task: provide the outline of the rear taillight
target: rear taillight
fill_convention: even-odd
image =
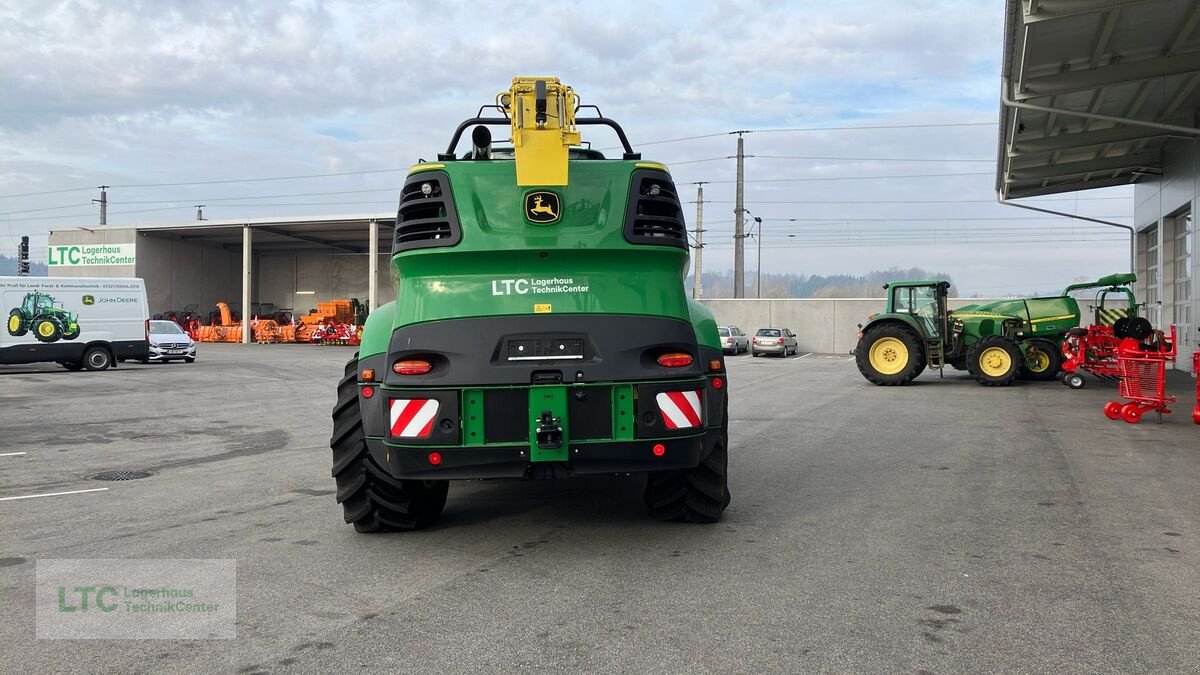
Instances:
[[[669,353],[661,355],[656,359],[658,364],[664,367],[684,367],[690,365],[693,361],[691,354],[681,353]]]
[[[145,337],[148,342],[150,338],[150,332],[149,327],[150,321],[148,318],[145,322]]]
[[[783,345],[785,342],[786,341],[782,338],[781,337],[778,341],[778,344]]]
[[[402,360],[394,363],[393,370],[396,374],[403,375],[421,375],[431,372],[432,366],[428,361],[420,360]]]

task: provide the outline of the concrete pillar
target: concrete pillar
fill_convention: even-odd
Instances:
[[[369,222],[369,255],[368,274],[369,278],[368,285],[368,303],[370,311],[374,311],[378,305],[378,290],[379,228],[377,220],[371,219]]]
[[[241,303],[242,323],[242,344],[250,344],[252,337],[252,316],[250,312],[251,307],[252,241],[252,234],[250,226],[247,224],[243,226],[242,286],[242,299]]]

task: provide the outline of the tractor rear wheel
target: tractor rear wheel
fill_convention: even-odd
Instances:
[[[37,340],[46,343],[51,343],[59,340],[62,335],[63,330],[60,322],[55,318],[48,316],[42,316],[34,319],[32,323],[32,327]]]
[[[727,478],[728,461],[727,442],[727,427],[722,427],[718,441],[697,467],[685,470],[652,472],[648,473],[643,499],[653,517],[660,520],[699,523],[714,523],[719,521],[722,513],[730,502]]]
[[[28,331],[28,326],[23,313],[20,309],[14,309],[10,311],[7,326],[8,333],[12,336],[17,337],[25,335]]]
[[[1062,360],[1062,351],[1054,342],[1044,339],[1033,339],[1026,343],[1024,351],[1024,359],[1020,368],[1020,373],[1023,378],[1032,380],[1045,381],[1056,379],[1060,375]]]
[[[970,374],[983,386],[1008,386],[1016,378],[1022,358],[1021,350],[1015,342],[1002,336],[986,336],[975,343],[967,352],[967,363]]]
[[[911,330],[898,324],[886,324],[869,329],[861,338],[855,351],[856,363],[861,374],[869,381],[877,385],[903,385],[909,383],[926,368],[925,355],[917,336]]]
[[[332,473],[337,485],[336,501],[343,506],[345,522],[353,524],[357,532],[380,532],[410,530],[427,527],[438,519],[444,507],[448,491],[448,481],[399,480],[391,476],[387,469],[377,464],[368,449],[363,431],[357,379],[358,359],[356,354],[346,365],[345,374],[337,387],[337,401],[333,410],[333,433],[330,443],[333,453]]]

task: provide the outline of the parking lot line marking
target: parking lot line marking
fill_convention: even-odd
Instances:
[[[4,501],[24,499],[67,495],[92,492],[101,491],[106,491],[110,488],[105,487],[103,488],[99,488],[71,491],[51,493],[38,494],[8,497],[4,497],[0,498],[0,501]]]
[[[24,455],[28,453],[21,451],[23,452],[1,453],[0,452],[0,457],[13,456]]]

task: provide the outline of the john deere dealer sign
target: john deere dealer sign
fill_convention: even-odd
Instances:
[[[136,244],[132,243],[117,244],[54,245],[49,247],[49,254],[48,263],[50,267],[110,266],[129,265],[135,265]]]

